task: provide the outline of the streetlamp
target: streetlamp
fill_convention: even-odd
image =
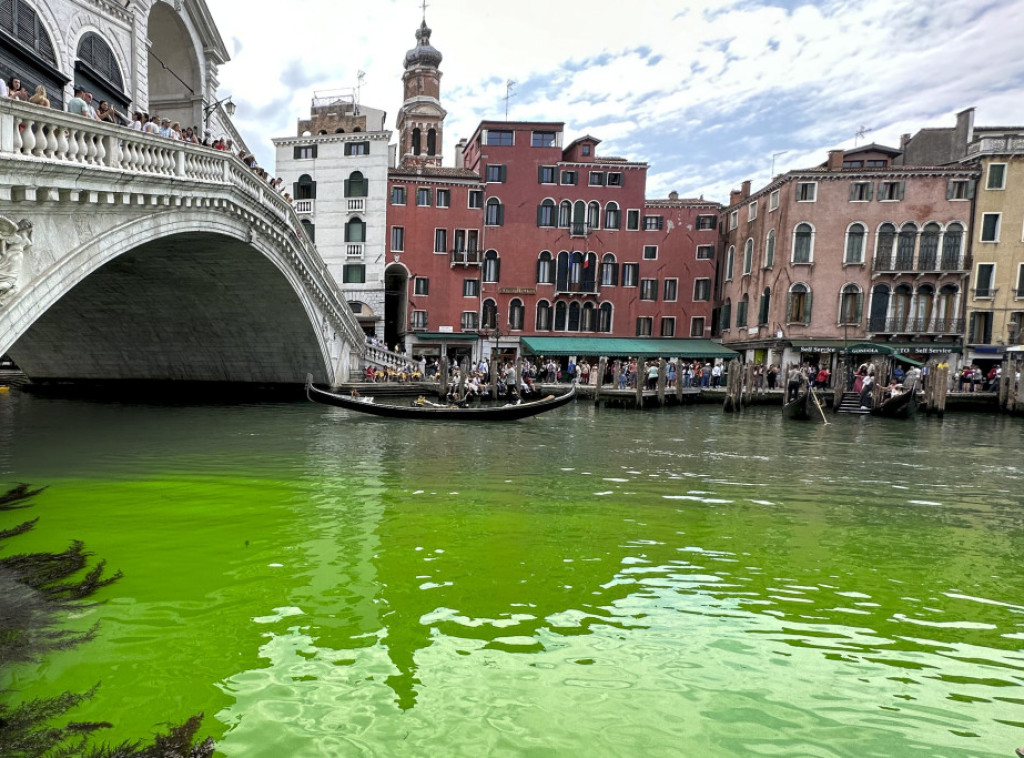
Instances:
[[[204,106],[204,128],[208,128],[209,124],[209,116],[219,105],[223,104],[226,112],[229,117],[233,117],[236,111],[236,106],[231,99],[231,95]]]

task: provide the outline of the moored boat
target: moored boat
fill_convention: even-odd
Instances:
[[[806,421],[812,419],[811,396],[809,390],[804,390],[794,400],[786,402],[783,406],[783,417],[787,419]]]
[[[870,409],[870,414],[874,416],[905,419],[912,417],[916,411],[918,403],[915,391],[912,390],[892,395]]]

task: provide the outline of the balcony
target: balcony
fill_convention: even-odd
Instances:
[[[483,255],[482,251],[475,249],[464,250],[460,249],[455,249],[451,251],[451,266],[460,265],[474,265],[478,266],[482,264]]]
[[[347,212],[351,214],[359,213],[360,214],[365,213],[366,207],[366,198],[346,198],[347,208]]]
[[[314,211],[314,200],[310,199],[305,199],[303,200],[296,200],[294,203],[295,212],[299,215],[311,215]]]
[[[591,226],[584,222],[572,222],[570,225],[570,236],[575,237],[586,237],[590,232],[592,228]]]
[[[365,245],[362,243],[346,243],[346,256],[348,259],[363,258]]]
[[[556,283],[555,288],[555,294],[562,294],[585,295],[591,294],[596,295],[598,292],[598,287],[596,281],[586,281],[582,282],[568,282]]]
[[[912,318],[872,317],[868,319],[867,329],[868,333],[883,334],[925,334],[930,335],[959,334],[963,332],[965,321],[960,318]]]
[[[970,255],[929,252],[918,256],[917,262],[911,255],[881,256],[875,256],[872,265],[873,274],[927,273],[931,272],[946,273],[966,273],[971,269],[972,259]]]
[[[971,143],[967,146],[967,156],[978,156],[984,154],[992,154],[999,155],[1024,152],[1024,135],[1009,135],[1005,136],[984,137]]]

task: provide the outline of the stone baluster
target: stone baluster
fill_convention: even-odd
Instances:
[[[83,133],[85,144],[85,161],[87,164],[94,165],[97,163],[97,146],[95,143],[95,135],[88,133]]]
[[[34,122],[26,119],[20,126],[24,128],[21,130],[22,142],[22,155],[32,155],[36,145],[36,138],[33,132]]]
[[[11,123],[11,132],[12,138],[11,151],[16,154],[20,154],[22,150],[23,144],[22,134],[23,124],[20,118],[13,115],[0,114],[0,120],[2,120],[4,127],[4,132],[6,135],[6,124]]]
[[[69,145],[67,137],[69,132],[64,128],[62,127],[57,130],[57,148],[56,148],[58,157],[64,160],[69,160]]]
[[[52,160],[58,152],[58,147],[57,134],[59,130],[56,125],[51,124],[47,125],[46,134],[47,139],[44,151],[45,157]],[[58,153],[57,157],[60,157]]]

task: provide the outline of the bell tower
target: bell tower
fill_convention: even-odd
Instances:
[[[425,16],[416,34],[417,46],[406,53],[403,73],[404,100],[398,114],[396,126],[400,136],[399,152],[401,165],[441,166],[442,162],[443,124],[446,114],[440,102],[440,85],[441,73],[438,68],[442,59],[441,53],[430,44],[431,29],[426,25]]]

